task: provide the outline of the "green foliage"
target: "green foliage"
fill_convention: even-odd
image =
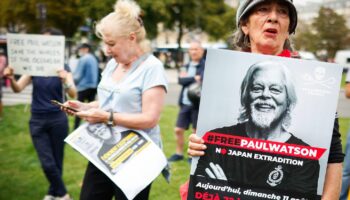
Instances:
[[[50,27],[55,27],[61,29],[66,37],[72,37],[77,30],[78,26],[82,23],[84,17],[79,10],[79,0],[56,0],[58,1],[44,0],[39,1],[37,0],[2,0],[0,3],[0,16],[2,16],[0,22],[0,26],[7,27],[9,32],[19,32],[24,30],[30,33],[39,33],[43,26]],[[40,19],[40,15],[38,7],[39,3],[45,6],[47,12],[45,18]]]
[[[111,12],[113,12],[113,7],[116,1],[114,0],[104,0],[102,4],[100,0],[80,0],[80,9],[86,17],[90,18],[92,21],[96,21],[100,19],[106,15]]]
[[[349,118],[340,118],[339,121],[340,130],[341,134],[341,138],[343,150],[344,152],[346,144],[347,141],[346,138],[347,140],[347,135],[349,130],[350,120]]]
[[[345,88],[346,82],[346,73],[342,73],[341,86],[341,88]]]
[[[327,50],[329,56],[333,58],[337,50],[345,48],[347,43],[348,38],[350,31],[346,26],[346,21],[344,17],[335,13],[332,9],[328,8],[321,7],[319,11],[318,16],[314,21],[312,25],[318,33],[316,38],[319,39],[318,48]]]
[[[166,1],[143,0],[142,0],[138,0],[137,2],[139,3],[141,8],[142,8],[142,17],[144,24],[145,28],[147,31],[147,37],[151,39],[153,39],[157,37],[158,33],[158,23],[168,19],[168,18],[165,7],[166,7]]]
[[[298,24],[296,32],[296,34],[293,38],[294,47],[298,50],[302,50],[311,51],[315,53],[318,49],[317,50],[316,45],[319,41],[314,39],[315,37],[315,33],[313,33],[311,28],[310,25],[306,24],[302,21],[299,21]]]
[[[346,23],[344,16],[338,14],[331,9],[327,8],[321,7],[318,14],[318,17],[314,18],[311,26],[306,25],[302,23],[299,23],[297,33],[295,40],[295,45],[297,49],[306,49],[310,51],[315,52],[323,50],[326,50],[328,54],[328,57],[334,58],[336,51],[348,47],[350,42],[349,38],[350,30],[347,28]]]
[[[48,18],[47,23],[59,28],[64,32],[67,37],[72,38],[75,33],[78,29],[78,27],[82,24],[85,17],[81,11],[79,10],[80,6],[79,0],[62,0],[56,1],[47,0],[43,1],[47,4],[48,10]]]
[[[221,39],[226,40],[232,35],[233,31],[235,28],[235,16],[236,14],[233,8],[230,7],[225,4],[217,4],[215,0],[214,2],[208,2],[205,8],[206,12],[204,12],[205,14],[201,16],[202,21],[206,23],[202,24],[202,29],[207,33],[215,40],[219,40]],[[207,13],[211,13],[207,15]]]
[[[102,4],[100,0],[80,0],[80,4],[79,9],[82,13],[83,17],[84,15],[85,22],[80,25],[85,26],[90,29],[90,32],[79,32],[78,36],[84,35],[89,37],[89,39],[96,40],[94,41],[98,40],[97,36],[94,33],[94,24],[100,20],[105,16],[111,12],[113,12],[113,8],[116,1],[114,0],[104,0]]]
[[[0,4],[0,27],[7,27],[9,32],[18,32],[25,31],[29,33],[38,33],[43,26],[52,26],[61,29],[67,37],[72,38],[74,34],[78,32],[78,28],[84,25],[89,27],[93,31],[93,23],[99,20],[112,11],[116,0],[106,0],[102,2],[98,0],[59,0],[55,1],[47,0],[1,0]],[[160,1],[148,0],[136,0],[140,5],[142,9],[142,17],[148,34],[148,38],[152,39],[156,37],[158,33],[158,22],[164,23],[166,28],[179,31],[178,42],[181,41],[182,37],[185,32],[194,30],[203,31],[209,34],[212,39],[227,39],[229,35],[233,30],[235,13],[234,9],[226,5],[223,0],[190,1],[184,0],[164,0]],[[45,5],[47,12],[45,20],[40,19],[37,7],[39,3]]]
[[[233,30],[235,19],[235,13],[234,9],[226,5],[223,0],[192,1],[178,0],[168,0],[166,9],[170,16],[165,24],[168,29],[175,29],[179,30],[179,36],[178,41],[182,41],[181,40],[182,35],[185,30],[191,31],[195,30],[207,32],[213,39],[227,39],[228,36]]]
[[[158,22],[164,20],[166,15],[165,10],[165,1],[140,0],[136,0],[142,9],[141,18],[142,16],[147,33],[148,38],[152,39],[156,37],[158,33],[157,30],[157,26]],[[114,11],[114,5],[116,2],[116,0],[107,0],[102,3],[98,0],[81,0],[81,10],[87,18],[94,22],[98,21],[108,14]]]
[[[12,32],[18,32],[22,30],[20,25],[24,23],[24,18],[28,16],[20,16],[19,14],[24,12],[26,10],[28,2],[25,0],[3,0],[1,1],[0,2],[0,26],[3,27],[7,27],[8,30]],[[27,14],[31,13],[29,12],[29,10]]]

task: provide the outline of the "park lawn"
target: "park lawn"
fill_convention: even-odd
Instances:
[[[0,199],[15,200],[41,199],[46,193],[48,185],[41,168],[30,138],[28,125],[29,115],[30,115],[28,106],[21,105],[15,106],[8,106],[4,108],[4,119],[0,123],[1,136],[0,145]],[[175,200],[180,199],[179,192],[179,186],[188,179],[190,167],[186,160],[171,164],[171,169],[172,175],[170,184],[166,183],[165,179],[160,176],[156,179],[152,186],[151,195],[150,199],[155,200]],[[84,157],[67,145],[65,149],[64,172],[64,179],[69,192],[75,199],[79,199],[79,193],[87,162]],[[175,148],[175,138],[173,134],[174,125],[178,109],[177,106],[166,106],[162,115],[160,123],[164,145],[164,150],[167,158],[173,153]],[[343,141],[345,140],[350,121],[348,118],[341,118],[340,124]],[[71,128],[74,118],[70,117]]]
[[[342,73],[341,86],[341,88],[344,88],[346,83],[345,80],[346,82],[346,73]]]

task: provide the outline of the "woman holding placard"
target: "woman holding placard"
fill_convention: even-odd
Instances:
[[[76,91],[72,75],[68,66],[65,66],[65,68],[58,71],[58,77],[47,77],[24,75],[22,75],[17,82],[14,77],[14,70],[10,67],[5,68],[4,73],[5,76],[10,79],[12,90],[17,93],[21,92],[25,87],[31,84],[33,85],[30,125],[30,131],[33,143],[45,174],[50,184],[47,194],[44,198],[44,200],[70,200],[71,198],[67,192],[66,188],[62,179],[64,148],[64,138],[68,135],[69,127],[66,113],[61,112],[58,106],[51,104],[51,100],[56,100],[64,102],[67,93],[72,98],[76,98]],[[51,35],[62,35],[62,32],[53,28],[48,28],[41,33]]]
[[[292,0],[241,0],[237,10],[236,19],[237,30],[234,35],[234,41],[236,48],[242,51],[268,55],[272,55],[286,57],[292,57],[291,46],[289,38],[295,31],[297,24],[297,12]],[[336,117],[334,124],[333,133],[327,167],[325,181],[323,189],[322,199],[338,199],[340,191],[341,183],[342,163],[344,158],[340,138],[338,118]],[[192,156],[203,156],[206,146],[203,139],[193,134],[190,137],[188,154]]]

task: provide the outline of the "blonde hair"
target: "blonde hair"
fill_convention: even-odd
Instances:
[[[140,17],[141,9],[137,3],[132,0],[120,0],[115,3],[114,8],[114,12],[110,13],[99,21],[96,25],[95,33],[99,38],[103,38],[106,36],[118,37],[119,36],[129,36],[130,33],[135,33],[138,43],[143,44],[146,37],[146,32],[141,18]]]

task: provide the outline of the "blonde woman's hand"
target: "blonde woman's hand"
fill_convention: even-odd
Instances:
[[[75,100],[69,100],[63,103],[64,106],[61,106],[61,110],[65,112],[70,115],[76,115],[77,112],[87,110],[91,108],[86,104],[88,103],[83,103],[79,101]],[[68,109],[67,107],[73,108],[74,109],[78,111],[73,111],[72,109]]]
[[[200,137],[193,133],[189,136],[188,153],[189,155],[194,157],[197,156],[203,156],[204,154],[204,150],[207,148],[205,144],[204,145],[204,140]]]
[[[106,111],[102,110],[98,108],[91,108],[91,109],[83,111],[81,111],[74,114],[77,116],[78,116],[86,121],[90,123],[106,123],[108,120],[110,113]]]

